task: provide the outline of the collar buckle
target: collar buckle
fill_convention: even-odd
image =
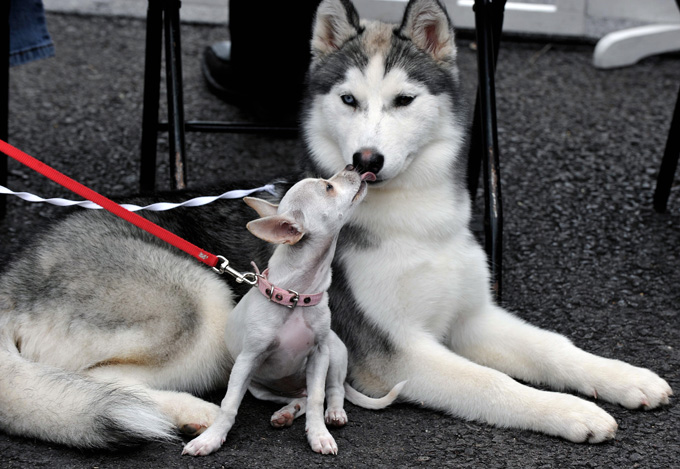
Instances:
[[[287,291],[293,295],[293,296],[290,300],[292,304],[291,305],[287,305],[288,308],[293,309],[297,306],[300,297],[299,293],[293,290],[289,290]]]

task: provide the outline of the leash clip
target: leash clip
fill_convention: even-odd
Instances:
[[[245,283],[251,286],[255,286],[258,282],[258,278],[256,274],[251,272],[241,273],[229,266],[229,261],[224,257],[220,255],[215,256],[223,262],[217,266],[212,268],[215,272],[221,275],[225,273],[229,274],[235,278],[237,283]]]

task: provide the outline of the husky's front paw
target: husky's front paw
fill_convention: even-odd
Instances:
[[[315,431],[308,429],[307,434],[308,441],[313,451],[323,454],[330,454],[337,455],[338,449],[336,442],[329,432],[325,428]]]
[[[341,408],[337,409],[328,408],[325,413],[325,420],[326,424],[336,427],[340,427],[345,425],[348,420],[345,410]]]
[[[226,435],[222,435],[218,432],[208,430],[185,445],[182,454],[183,455],[187,454],[193,456],[201,456],[210,454],[220,448],[226,439]]]
[[[613,417],[595,404],[573,396],[561,394],[557,394],[559,399],[550,403],[547,410],[551,413],[543,419],[543,424],[549,425],[545,429],[547,433],[556,435],[577,443],[587,442],[592,443],[598,443],[615,438],[618,426]]]
[[[598,381],[593,387],[592,393],[594,397],[617,403],[629,409],[652,409],[670,402],[670,396],[674,393],[668,383],[653,372],[647,369],[635,367],[624,362],[614,360],[600,375]]]

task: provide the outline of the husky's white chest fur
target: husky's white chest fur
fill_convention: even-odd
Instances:
[[[366,210],[359,210],[352,221],[364,230],[368,241],[363,245],[350,245],[340,251],[339,260],[344,267],[350,284],[367,315],[399,341],[417,330],[431,335],[439,341],[447,341],[458,317],[470,313],[489,297],[485,270],[470,272],[470,266],[484,266],[484,255],[466,227],[468,215],[467,210],[456,211],[457,204],[450,203],[455,199],[453,192],[444,186],[429,190],[414,192],[396,205],[392,191],[373,190],[365,202]]]

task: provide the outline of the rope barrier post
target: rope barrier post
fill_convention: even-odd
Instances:
[[[162,37],[163,13],[160,0],[149,0],[147,10],[147,21],[145,55],[142,131],[141,148],[140,187],[141,193],[151,193],[155,191],[156,178],[158,123],[158,119],[160,95],[161,65]]]
[[[5,141],[8,140],[9,91],[9,64],[10,32],[9,24],[10,2],[5,0],[0,7],[0,46],[0,86],[0,139]],[[0,185],[7,185],[8,173],[8,158],[4,155],[0,157]],[[6,196],[0,194],[0,220],[6,216]]]
[[[474,4],[475,19],[477,32],[478,58],[479,93],[481,138],[482,159],[484,175],[486,251],[489,258],[493,294],[499,303],[502,298],[502,228],[503,224],[500,175],[499,170],[499,148],[497,136],[496,110],[495,103],[495,80],[494,37],[492,16],[495,12],[494,5],[504,7],[505,1],[495,2],[488,0],[476,0]]]
[[[169,0],[165,3],[164,14],[167,91],[169,130],[170,172],[172,188],[174,190],[186,188],[186,166],[185,161],[186,157],[183,98],[183,90],[179,10],[181,6],[180,0]]]

